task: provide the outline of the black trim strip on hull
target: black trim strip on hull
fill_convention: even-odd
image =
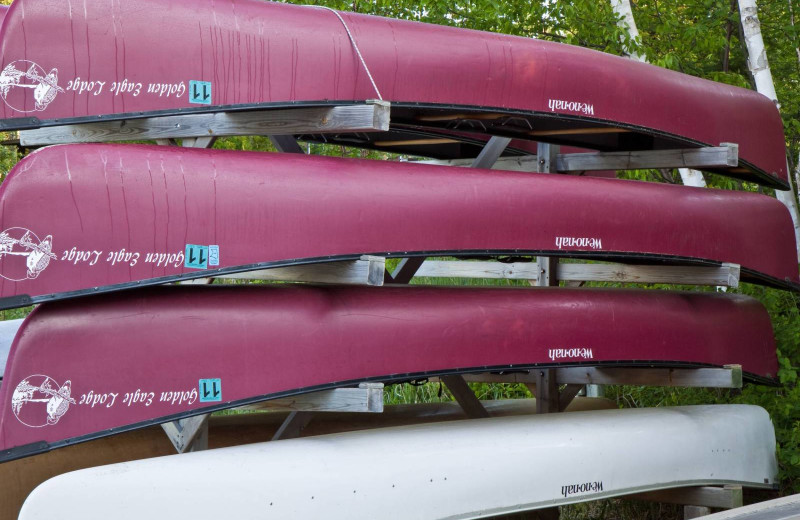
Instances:
[[[552,256],[601,260],[641,261],[660,262],[673,265],[720,266],[720,262],[686,257],[637,253],[583,252],[556,250],[540,251],[524,250],[462,250],[458,251],[381,252],[367,252],[355,254],[306,258],[257,263],[223,268],[203,270],[184,274],[160,277],[77,290],[33,296],[24,294],[0,298],[0,310],[10,309],[65,299],[108,293],[202,278],[206,278],[266,269],[356,260],[365,255],[378,256],[389,258],[420,257],[437,257],[444,256],[453,257],[540,256]],[[787,280],[782,280],[742,267],[741,272],[747,275],[746,278],[779,289],[800,292],[800,285]]]

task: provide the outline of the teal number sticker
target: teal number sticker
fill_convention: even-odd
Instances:
[[[207,269],[208,261],[208,246],[187,244],[185,254],[185,267],[196,269]]]
[[[195,104],[203,104],[210,105],[212,101],[212,86],[211,82],[191,80],[189,83],[189,102]]]
[[[222,400],[221,378],[216,378],[214,379],[200,379],[198,387],[201,402],[218,402]]]

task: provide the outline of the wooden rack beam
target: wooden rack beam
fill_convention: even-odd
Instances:
[[[743,383],[742,369],[740,365],[730,365],[722,368],[684,368],[630,367],[564,367],[554,369],[557,384],[577,385],[586,384],[601,384],[682,387],[735,388],[741,388]],[[487,373],[463,375],[466,382],[498,383],[520,383],[527,384],[536,383],[536,369],[529,372],[524,372],[505,374],[497,374]]]
[[[557,160],[557,170],[565,172],[574,171],[607,170],[624,170],[670,168],[691,168],[700,169],[738,167],[738,145],[730,143],[724,143],[719,147],[642,151],[581,153],[560,155]]]
[[[692,168],[699,169],[722,168],[730,169],[738,166],[738,145],[731,143],[724,143],[717,147],[703,147],[699,148],[641,151],[602,152],[567,154],[557,154],[556,159],[556,171],[563,173],[605,170],[624,170],[670,168]],[[495,169],[529,172],[538,171],[540,161],[537,156],[501,157],[494,166]],[[471,159],[460,159],[456,160],[428,160],[419,162],[426,164],[435,164],[457,166],[469,166]]]
[[[260,270],[218,276],[225,279],[288,281],[299,282],[381,286],[384,282],[385,258],[365,255],[358,260],[303,265]]]
[[[192,451],[198,451],[207,449],[208,445],[208,414],[204,414],[179,420],[161,424],[162,428],[172,443],[178,453],[184,453]]]
[[[388,131],[390,115],[390,104],[382,101],[370,101],[364,104],[358,104],[327,107],[306,107],[195,114],[106,121],[49,127],[20,131],[20,141],[23,146],[36,146],[84,142],[98,142],[251,135],[274,135],[281,136],[297,134],[340,132],[350,131],[355,132]]]
[[[640,493],[626,496],[627,499],[636,499],[663,503],[667,503],[705,507],[717,509],[731,509],[743,506],[743,493],[742,486],[736,485],[725,485],[724,487],[704,486],[669,489]]]
[[[636,265],[609,263],[598,264],[576,263],[559,263],[556,267],[556,278],[561,281],[597,281],[631,283],[657,283],[738,287],[740,274],[740,265],[726,263],[719,266],[682,266]],[[525,262],[507,263],[484,261],[441,261],[427,260],[416,273],[416,277],[447,277],[530,280],[535,282],[539,280],[541,269],[535,262]]]
[[[269,400],[236,408],[243,410],[262,410],[300,412],[340,412],[379,413],[383,412],[383,391],[384,385],[380,383],[362,383],[356,388],[342,388],[299,395],[291,397]]]

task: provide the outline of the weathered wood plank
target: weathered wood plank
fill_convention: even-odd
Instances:
[[[564,412],[572,401],[584,387],[586,385],[578,384],[567,384],[564,389],[560,391],[559,396],[559,412]]]
[[[567,281],[600,281],[630,283],[658,283],[738,287],[741,267],[737,264],[724,264],[720,266],[647,266],[610,263],[604,264],[558,263],[556,273],[557,280]],[[511,263],[472,261],[439,261],[427,260],[417,272],[416,277],[451,277],[501,279],[539,280],[542,268],[536,263],[519,262]]]
[[[669,266],[647,265],[609,264],[593,264],[572,263],[558,265],[558,280],[573,281],[597,281],[635,283],[654,283],[719,286],[738,287],[740,275],[740,265],[727,263],[720,266]]]
[[[538,153],[536,167],[536,173],[556,173],[560,146],[547,143],[538,142],[537,147]]]
[[[477,158],[475,158],[469,166],[473,168],[477,168],[490,169],[505,150],[512,139],[503,137],[493,136],[490,139],[483,148]]]
[[[741,365],[731,365],[723,368],[673,368],[611,367],[607,368],[591,367],[564,367],[555,369],[557,384],[579,385],[592,384],[617,384],[652,386],[681,387],[740,388],[743,383]],[[537,382],[536,369],[529,372],[502,374],[486,373],[463,375],[466,382],[534,384]]]
[[[289,281],[317,283],[330,283],[356,285],[367,285],[380,286],[384,284],[385,257],[363,256],[360,260],[352,261],[330,262],[260,270],[233,274],[223,275],[218,278],[231,279],[256,280]]]
[[[273,135],[268,137],[271,142],[279,152],[288,153],[304,154],[304,152],[294,137],[290,135]]]
[[[725,368],[670,369],[666,368],[633,368],[623,367],[615,368],[579,367],[558,368],[557,379],[560,384],[618,384],[652,386],[677,387],[741,388],[743,383],[741,365],[732,365]]]
[[[292,411],[287,417],[270,440],[275,441],[283,439],[289,439],[299,437],[302,431],[312,419],[315,413],[311,412],[304,412]]]
[[[655,168],[679,168],[677,167],[704,169],[711,168],[724,168],[738,166],[738,144],[726,143],[722,146],[684,149],[614,152],[563,154],[557,158],[557,171],[618,170],[646,169]]]
[[[442,261],[426,260],[414,276],[421,277],[445,277],[468,278],[505,279],[537,280],[539,276],[539,269],[536,263],[530,262],[523,262],[507,263],[483,261]]]
[[[724,168],[733,170],[738,164],[738,145],[724,142],[720,147],[626,152],[602,152],[571,154],[558,154],[555,159],[556,172],[573,172],[607,170],[621,170],[659,168],[695,168],[699,169]],[[518,157],[501,157],[494,165],[494,169],[527,172],[538,172],[540,167],[540,159],[536,156],[520,156]],[[471,159],[458,159],[454,160],[427,160],[418,162],[425,164],[434,164],[456,166],[470,166]]]
[[[366,104],[336,106],[332,107],[312,107],[199,114],[143,118],[39,128],[20,132],[20,140],[23,146],[34,146],[83,142],[96,142],[227,136],[246,135],[284,135],[349,131],[367,132],[389,130],[390,105],[385,102],[371,102]]]
[[[533,374],[535,378],[536,390],[536,408],[537,414],[548,413],[555,413],[560,412],[558,384],[556,376],[556,371],[553,369],[536,369]]]
[[[296,396],[260,402],[240,407],[239,409],[251,410],[293,411],[304,412],[342,412],[381,413],[383,409],[383,383],[361,383],[358,388],[342,388],[305,394]]]
[[[731,509],[743,506],[743,493],[742,486],[736,485],[725,485],[724,487],[704,486],[660,490],[629,495],[626,498],[666,503],[707,507],[718,509]]]
[[[208,414],[204,414],[175,421],[161,424],[162,428],[178,453],[183,453],[191,451],[200,451],[208,448]]]
[[[448,376],[442,376],[441,380],[447,387],[466,414],[470,418],[487,418],[491,415],[483,406],[480,401],[474,393],[469,387],[462,376],[458,375],[452,375]]]

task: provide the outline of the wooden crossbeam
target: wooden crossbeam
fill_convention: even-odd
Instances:
[[[375,101],[364,104],[345,105],[328,107],[305,107],[179,115],[107,121],[48,127],[31,130],[20,131],[20,141],[23,146],[35,146],[83,142],[99,142],[249,135],[272,135],[283,136],[296,134],[340,132],[347,131],[358,132],[385,131],[389,130],[390,110],[389,102]]]
[[[473,168],[491,168],[502,154],[512,139],[503,137],[493,136],[483,148],[477,158],[476,157],[470,165]]]
[[[240,407],[237,409],[250,410],[260,410],[300,412],[344,412],[367,413],[382,413],[384,408],[383,401],[383,391],[384,385],[380,383],[361,383],[358,388],[341,388],[264,401]]]
[[[209,415],[206,414],[161,424],[162,428],[172,443],[178,453],[205,450],[208,446],[208,419]]]
[[[740,268],[738,264],[725,263],[720,266],[672,266],[648,265],[563,263],[558,265],[558,279],[566,281],[596,281],[634,283],[655,283],[738,287],[740,276]]]
[[[731,365],[721,368],[665,368],[633,367],[564,367],[556,369],[556,383],[571,385],[600,384],[631,385],[677,387],[741,388],[743,383],[742,369],[740,365]],[[536,384],[536,369],[529,372],[524,372],[505,374],[497,374],[487,373],[463,375],[466,382]]]
[[[302,431],[313,418],[313,412],[304,412],[292,411],[287,417],[272,437],[272,441],[295,438],[299,437]]]
[[[741,485],[725,485],[724,487],[704,486],[658,490],[630,495],[624,498],[657,502],[706,507],[717,509],[731,509],[743,506],[743,491]]]
[[[655,283],[738,287],[740,275],[740,265],[726,263],[719,266],[684,266],[634,265],[611,263],[594,264],[580,263],[559,263],[556,267],[557,279],[563,281],[598,281],[628,283]],[[428,260],[417,270],[415,277],[448,277],[502,279],[513,279],[538,281],[541,275],[541,266],[533,262],[504,263],[489,261],[442,261]]]
[[[746,172],[746,169],[737,169],[738,161],[738,145],[730,143],[724,143],[718,147],[703,147],[697,148],[643,151],[600,152],[573,154],[557,154],[555,161],[557,172],[575,172],[607,170],[621,170],[667,168],[692,168],[699,169],[724,168],[732,172]],[[520,156],[518,157],[502,157],[495,164],[494,169],[528,172],[538,172],[540,167],[539,156]],[[469,166],[471,159],[457,159],[455,160],[431,160],[419,161],[420,163],[459,166]]]
[[[682,149],[614,152],[578,153],[560,155],[557,160],[557,171],[622,170],[668,168],[691,168],[700,169],[736,167],[738,163],[738,145],[727,143],[717,147],[709,147]]]
[[[442,376],[440,379],[447,387],[469,418],[487,418],[490,416],[489,412],[485,409],[480,401],[474,393],[469,387],[462,376],[458,375],[452,375],[448,376]]]
[[[591,367],[570,367],[558,369],[557,379],[560,384],[616,384],[672,387],[741,388],[743,383],[742,369],[740,365],[733,365],[723,368],[687,368],[683,369],[611,367],[607,368]]]
[[[538,369],[533,371],[533,375],[536,387],[536,408],[537,414],[548,413],[555,413],[561,411],[557,379],[555,370],[551,369]]]
[[[385,258],[365,255],[358,260],[352,261],[330,262],[268,269],[223,275],[218,278],[230,279],[287,281],[317,283],[330,283],[356,285],[366,285],[381,286],[384,282]]]

